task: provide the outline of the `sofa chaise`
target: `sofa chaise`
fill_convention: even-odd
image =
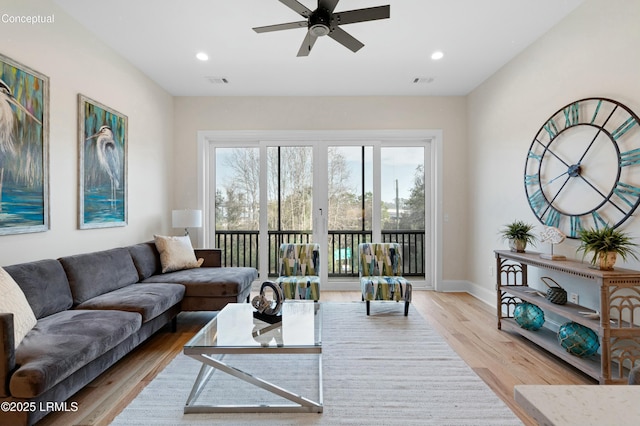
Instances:
[[[31,425],[46,415],[55,403],[63,404],[74,394],[89,383],[158,330],[172,322],[175,330],[176,315],[182,310],[219,310],[228,303],[248,301],[252,282],[258,277],[255,268],[220,268],[220,252],[216,250],[196,251],[204,261],[201,267],[162,273],[160,255],[153,241],[131,246],[7,266],[3,269],[20,288],[35,317],[35,323],[18,344],[14,345],[14,313],[0,312],[0,401],[7,410],[0,411],[0,425]]]

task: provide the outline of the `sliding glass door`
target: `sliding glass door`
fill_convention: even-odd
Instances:
[[[267,214],[267,231],[263,234],[269,242],[260,253],[268,253],[268,274],[271,278],[276,275],[278,270],[279,248],[282,243],[307,243],[317,241],[318,237],[314,233],[313,225],[314,219],[314,147],[307,145],[281,145],[266,145],[267,160],[266,164],[267,190],[266,210]]]
[[[259,140],[242,143],[218,141],[209,147],[208,163],[209,188],[206,194],[207,217],[213,226],[206,227],[206,240],[222,250],[223,265],[232,266],[251,266],[259,269],[261,280],[272,279],[277,273],[278,249],[281,243],[315,242],[320,244],[325,259],[321,279],[326,283],[358,283],[358,243],[372,241],[397,242],[401,244],[405,258],[404,273],[418,280],[425,280],[429,266],[428,258],[430,177],[429,140],[406,141],[402,143],[374,140],[302,140]]]
[[[222,248],[222,265],[237,266],[247,266],[258,267],[259,257],[259,236],[261,203],[260,194],[261,184],[259,167],[260,153],[258,146],[234,147],[218,146],[213,148],[210,163],[214,166],[211,175],[212,183],[210,187],[213,191],[209,196],[207,201],[209,218],[213,212],[213,227],[209,227],[210,233],[209,237],[215,247]]]
[[[381,222],[381,236],[383,242],[399,242],[403,248],[403,271],[406,276],[423,276],[426,269],[425,258],[425,248],[427,233],[428,214],[425,179],[426,150],[424,146],[382,146],[381,151],[380,173],[381,177],[381,200],[380,206]]]
[[[373,145],[336,145],[327,147],[328,160],[326,169],[328,213],[327,218],[327,242],[328,276],[344,278],[358,276],[358,243],[372,241],[373,181]]]

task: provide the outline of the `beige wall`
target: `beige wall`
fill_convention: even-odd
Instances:
[[[174,154],[176,171],[175,208],[195,207],[197,203],[197,174],[195,166],[197,158],[197,132],[208,130],[347,130],[400,129],[443,129],[443,179],[444,183],[443,212],[450,218],[444,225],[443,279],[448,280],[462,280],[466,278],[465,237],[467,228],[466,129],[466,99],[461,97],[222,97],[180,97],[175,99],[175,128],[176,142]]]
[[[169,227],[172,182],[173,98],[92,35],[49,1],[27,2],[19,0],[2,0],[2,13],[21,15],[55,15],[55,24],[0,24],[0,53],[50,77],[50,231],[38,233],[0,236],[0,265],[4,265],[113,247],[151,239],[154,233]],[[104,229],[78,230],[77,223],[78,199],[77,96],[79,92],[129,116],[129,170],[129,226]]]
[[[504,224],[516,219],[521,219],[538,225],[537,232],[543,230],[529,207],[524,191],[523,174],[527,152],[534,136],[543,123],[557,110],[570,102],[587,97],[605,97],[618,100],[640,115],[640,0],[588,0],[569,16],[470,94],[468,98],[469,136],[469,171],[468,175],[470,194],[468,225],[471,230],[469,245],[469,278],[476,288],[471,291],[486,294],[493,291],[495,279],[491,274],[491,267],[495,264],[493,249],[507,247],[498,237],[497,231]],[[575,258],[576,241],[569,240],[556,248],[556,252]],[[640,220],[632,217],[622,228],[640,238]],[[627,267],[640,268],[639,262],[630,262]],[[575,287],[577,292],[589,292],[594,290]],[[549,249],[538,244],[537,250]]]

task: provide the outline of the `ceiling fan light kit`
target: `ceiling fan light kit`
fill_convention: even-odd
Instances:
[[[329,27],[323,24],[315,24],[310,27],[309,28],[309,32],[310,32],[312,36],[318,37],[328,35],[330,31]]]
[[[321,9],[320,7],[310,15],[308,23],[308,30],[312,35],[317,37],[322,36],[328,35],[331,30],[330,26],[331,22],[331,12],[325,9]]]
[[[306,21],[300,21],[252,28],[255,32],[260,33],[307,27],[307,33],[299,50],[297,56],[308,56],[318,37],[328,36],[355,53],[365,45],[342,29],[340,25],[390,18],[390,5],[339,12],[334,12],[339,0],[318,0],[318,7],[313,11],[295,0],[281,0],[279,1],[306,19]]]

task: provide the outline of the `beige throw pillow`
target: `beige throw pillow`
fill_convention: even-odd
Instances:
[[[0,303],[0,312],[9,313],[13,313],[14,333],[14,347],[17,347],[29,331],[36,325],[37,321],[32,309],[27,300],[22,290],[12,277],[2,268],[0,267]]]
[[[194,251],[189,236],[164,236],[154,235],[155,244],[160,254],[162,273],[165,273],[180,270],[200,267],[203,261],[202,259],[196,259]]]

